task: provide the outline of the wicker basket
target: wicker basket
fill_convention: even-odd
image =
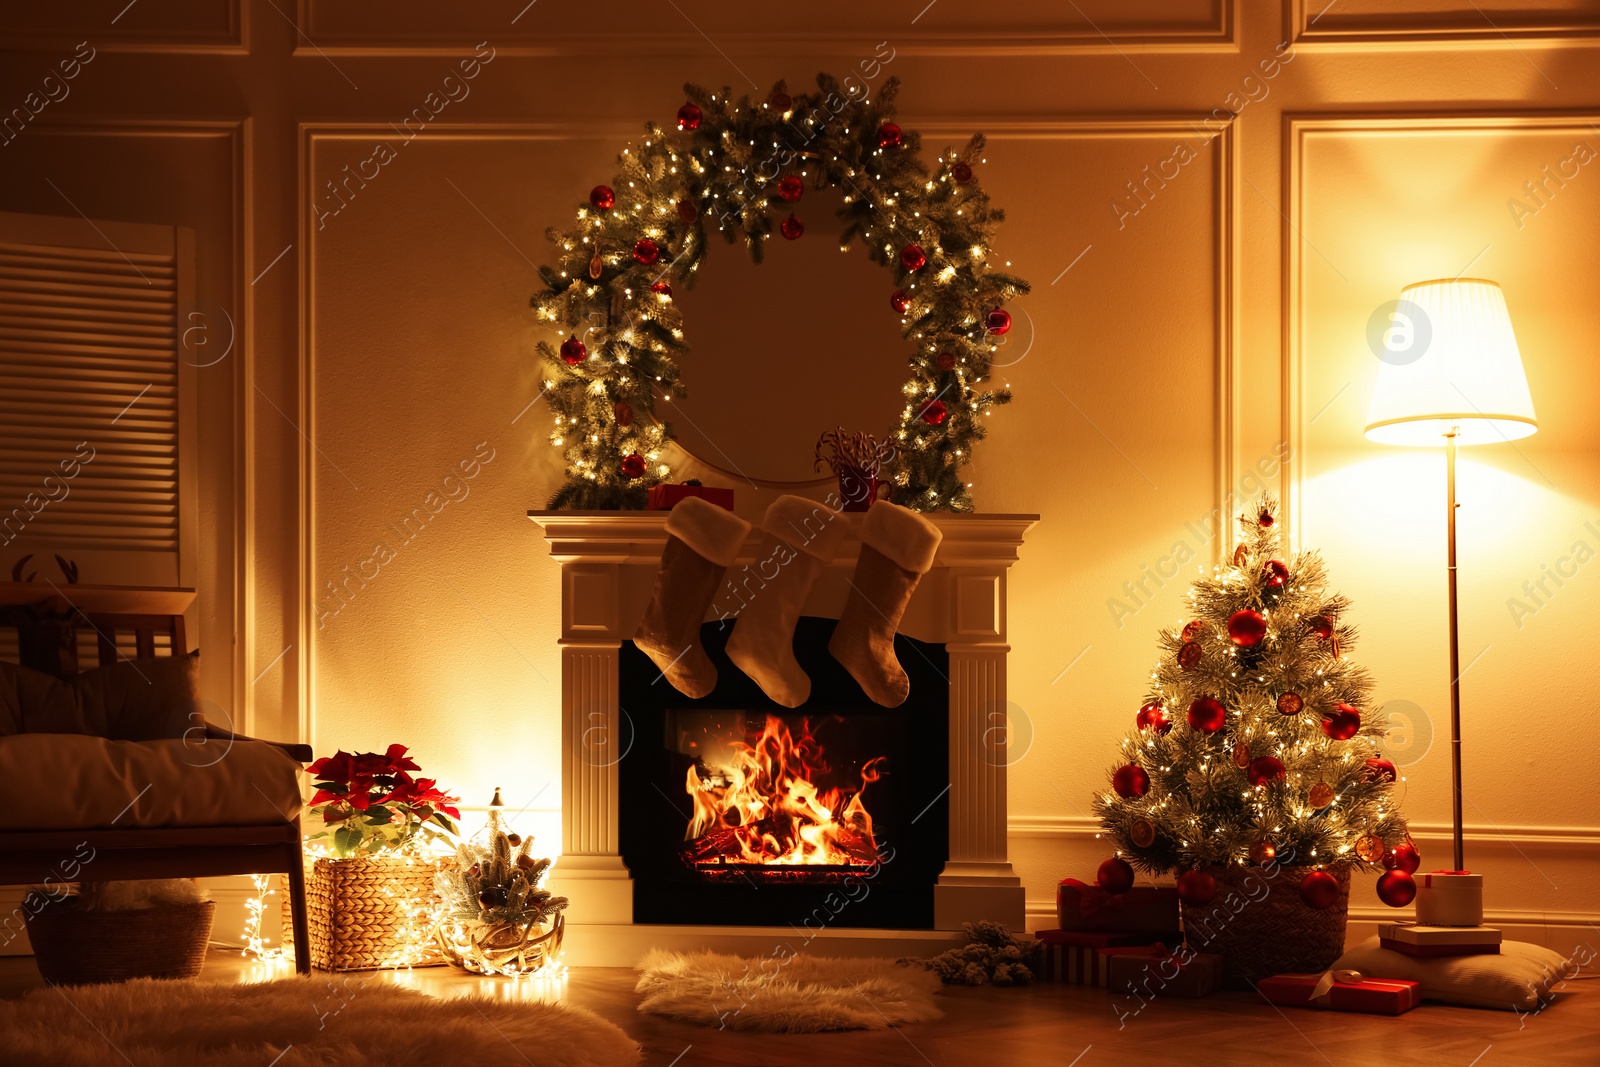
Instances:
[[[1348,866],[1329,869],[1339,883],[1339,897],[1328,909],[1314,909],[1305,904],[1300,895],[1301,880],[1315,867],[1234,868],[1216,877],[1217,893],[1211,904],[1201,907],[1182,904],[1183,927],[1188,942],[1199,950],[1223,955],[1225,985],[1248,988],[1261,978],[1280,973],[1308,973],[1326,970],[1343,952],[1351,875]]]
[[[311,965],[318,970],[337,971],[384,969],[437,965],[445,963],[426,918],[436,902],[437,861],[374,856],[359,856],[347,858],[318,858],[307,863],[306,886]],[[284,894],[282,917],[284,945],[294,944],[288,894]]]
[[[114,911],[85,910],[69,898],[47,904],[36,912],[25,908],[27,930],[41,975],[52,984],[81,984],[119,982],[141,977],[170,979],[193,978],[200,973],[213,925],[215,904],[210,901]]]

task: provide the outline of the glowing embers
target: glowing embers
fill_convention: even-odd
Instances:
[[[880,779],[885,761],[880,755],[864,760],[857,770],[833,771],[806,718],[793,730],[780,716],[728,716],[729,724],[719,717],[680,739],[680,750],[697,758],[687,771],[685,787],[694,805],[681,855],[689,866],[712,878],[755,874],[776,881],[805,880],[867,867],[879,861],[880,854],[867,804],[867,787]]]

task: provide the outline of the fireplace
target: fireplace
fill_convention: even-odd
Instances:
[[[842,928],[933,928],[935,883],[948,858],[948,657],[943,647],[901,636],[896,648],[911,680],[911,696],[898,708],[876,706],[826,650],[834,620],[803,617],[796,629],[795,654],[813,681],[811,698],[797,710],[776,705],[722,653],[731,626],[707,622],[701,641],[719,670],[718,688],[702,700],[688,700],[669,687],[650,660],[626,641],[618,657],[618,703],[632,741],[618,765],[619,840],[622,858],[633,878],[633,918],[635,923],[770,926],[823,922]]]
[[[719,689],[702,701],[690,701],[625,663],[644,659],[629,642],[645,610],[667,539],[664,512],[531,511],[560,567],[563,846],[549,885],[568,898],[566,951],[569,964],[633,967],[651,946],[759,953],[816,913],[818,899],[831,917],[825,929],[803,935],[837,955],[928,955],[960,941],[962,923],[985,919],[1024,928],[1024,889],[1008,858],[1005,736],[1006,696],[1006,582],[1034,515],[929,515],[944,535],[932,569],[923,577],[900,623],[899,661],[913,678],[913,697],[897,710],[862,703],[859,688],[825,651],[827,636],[845,604],[859,549],[859,515],[840,516],[851,534],[810,591],[795,650],[813,680],[813,698],[794,716],[770,703],[720,651],[727,634],[708,624],[704,642],[719,668]],[[794,734],[806,723],[831,769],[824,789],[858,790],[864,763],[885,756],[862,801],[880,848],[893,851],[862,895],[859,870],[749,871],[718,875],[683,865],[694,806],[686,788],[692,755],[680,738],[697,729],[716,729],[720,740],[749,743],[765,734],[770,713]],[[707,620],[736,616],[741,602],[732,594],[712,606]],[[760,535],[751,533],[734,567],[756,566]]]

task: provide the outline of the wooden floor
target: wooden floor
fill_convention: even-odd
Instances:
[[[1271,1007],[1243,993],[1225,993],[1198,1000],[1159,999],[1121,1020],[1114,1008],[1127,1012],[1138,1003],[1094,989],[1051,984],[1020,989],[948,988],[943,995],[944,1020],[897,1030],[807,1035],[753,1035],[713,1030],[639,1014],[632,970],[605,968],[574,969],[562,980],[516,984],[470,976],[446,967],[398,973],[380,972],[362,976],[364,981],[395,981],[441,997],[477,994],[552,999],[588,1007],[616,1023],[645,1047],[644,1063],[661,1067],[827,1067],[834,1063],[919,1067],[955,1065],[1060,1067],[1145,1064],[1248,1065],[1275,1062],[1352,1067],[1502,1067],[1513,1064],[1600,1065],[1600,983],[1575,981],[1542,1013],[1530,1015],[1427,1005],[1396,1018]],[[16,997],[43,984],[30,957],[0,958],[0,997]],[[217,980],[260,979],[266,969],[219,950],[209,959],[203,977]],[[308,982],[346,981],[319,973]]]

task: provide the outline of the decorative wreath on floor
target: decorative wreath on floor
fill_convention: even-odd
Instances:
[[[543,393],[555,416],[552,444],[565,449],[567,481],[550,502],[552,508],[604,509],[644,507],[647,489],[671,476],[660,452],[673,433],[655,405],[685,395],[675,357],[686,350],[683,319],[672,300],[673,283],[692,285],[712,227],[731,244],[741,234],[757,263],[774,231],[793,241],[805,233],[800,204],[807,188],[839,187],[844,194],[842,252],[859,236],[872,259],[892,272],[884,301],[916,345],[902,409],[879,472],[893,501],[917,510],[972,510],[970,486],[961,475],[991,407],[1011,401],[1009,390],[988,385],[996,338],[1012,328],[1006,303],[1029,288],[1024,280],[989,268],[991,237],[1004,212],[991,207],[973,172],[986,142],[976,134],[963,150],[944,149],[932,170],[919,158],[920,137],[894,124],[895,78],[873,96],[857,81],[850,91],[823,73],[816,93],[789,95],[781,81],[762,103],[689,86],[673,132],[649,122],[643,142],[625,147],[613,183],[594,187],[571,228],[546,231],[559,250],[556,266],[539,268],[546,287],[530,301],[538,316],[565,336],[537,344],[553,371]]]

